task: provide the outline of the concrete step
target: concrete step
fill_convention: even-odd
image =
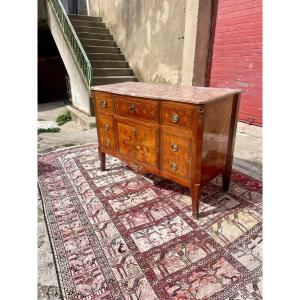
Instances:
[[[113,36],[109,34],[105,34],[84,32],[76,32],[80,40],[81,39],[90,39],[107,40],[113,40]]]
[[[122,54],[108,53],[93,53],[87,52],[87,55],[90,60],[113,60],[120,61],[125,60],[124,56]]]
[[[93,69],[96,68],[128,68],[129,66],[128,62],[127,61],[123,61],[107,60],[90,60]]]
[[[66,107],[70,112],[72,120],[78,126],[83,128],[84,129],[90,129],[96,126],[96,122],[95,117],[92,117],[88,116],[74,107],[69,105],[66,106]]]
[[[118,47],[114,47],[98,46],[86,46],[85,44],[84,48],[86,52],[93,53],[114,53],[119,54],[121,53],[119,48]]]
[[[103,46],[112,47],[116,47],[116,43],[112,40],[105,40],[89,39],[80,39],[82,45],[85,46]]]
[[[133,76],[133,70],[129,68],[93,68],[93,75],[94,77],[101,76]]]
[[[93,85],[101,85],[106,84],[117,83],[131,81],[137,81],[137,78],[134,76],[98,76],[97,77],[93,77]]]
[[[76,15],[70,14],[67,16],[71,19],[69,20],[78,20],[89,21],[102,22],[102,18],[101,17],[97,17],[84,15]]]
[[[81,32],[88,33],[95,33],[106,34],[110,34],[108,29],[106,28],[93,27],[83,26],[79,26],[73,25],[76,32],[77,33]]]
[[[73,26],[77,26],[92,27],[104,28],[105,30],[106,26],[105,23],[96,21],[92,21],[88,20],[89,21],[81,20],[73,19],[72,21],[71,19],[71,24],[72,22]]]

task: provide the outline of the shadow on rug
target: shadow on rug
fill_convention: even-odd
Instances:
[[[54,254],[63,299],[133,299],[147,300],[156,299],[225,299],[229,300],[248,299],[262,299],[261,290],[262,262],[261,255],[262,233],[262,223],[261,182],[234,171],[230,192],[222,193],[221,188],[222,184],[220,176],[216,178],[203,189],[200,219],[195,221],[191,214],[191,202],[188,189],[172,182],[152,175],[142,176],[134,173],[116,158],[107,156],[107,171],[100,172],[97,145],[85,145],[46,154],[39,157],[39,183],[47,226]]]

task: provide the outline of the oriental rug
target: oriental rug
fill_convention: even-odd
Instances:
[[[46,222],[54,254],[62,294],[64,299],[106,300],[111,299],[117,300],[192,299],[229,300],[262,299],[262,205],[261,201],[262,183],[238,172],[233,172],[231,190],[225,194],[221,189],[221,178],[217,177],[203,189],[200,219],[196,221],[191,214],[191,201],[188,189],[172,182],[152,175],[139,175],[128,169],[125,164],[113,157],[107,156],[107,171],[100,172],[97,146],[89,144],[53,152],[39,156],[39,185],[42,197]]]

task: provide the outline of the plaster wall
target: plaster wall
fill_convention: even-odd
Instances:
[[[197,25],[196,26],[197,30],[196,37],[194,63],[192,84],[194,86],[205,86],[206,84],[208,63],[210,47],[211,32],[212,14],[213,4],[213,0],[198,0],[199,2],[197,21]]]
[[[69,14],[73,14],[76,12],[72,11],[75,9],[76,3],[77,5],[77,11],[79,15],[86,15],[88,14],[87,1],[89,0],[75,0],[77,1],[71,0],[60,0],[64,5],[64,7],[67,7],[67,10]]]
[[[195,56],[195,52],[197,32],[198,16],[199,4],[199,0],[186,0],[186,8],[185,31],[185,38],[183,52],[183,59],[182,82],[183,85],[192,85],[194,74],[193,72],[194,68]]]
[[[38,0],[38,20],[47,20],[47,11],[46,0]]]
[[[91,110],[89,90],[87,85],[79,68],[75,60],[71,49],[61,30],[61,28],[57,18],[52,8],[52,5],[47,1],[48,20],[48,24],[56,44],[61,57],[63,61],[68,74],[70,79],[70,84],[72,96],[72,102],[75,107],[87,114],[91,116]]]
[[[93,0],[89,0],[89,14],[93,16],[101,16],[112,34],[114,38],[139,80],[145,82],[155,82],[175,84],[181,84],[182,78],[183,55],[185,22],[185,12],[186,0]]]

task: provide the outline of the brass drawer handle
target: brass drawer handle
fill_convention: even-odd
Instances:
[[[171,162],[171,168],[173,171],[177,171],[178,167],[177,169],[177,164],[173,162],[172,164]]]
[[[106,139],[105,141],[105,145],[108,146],[110,146],[110,140]]]
[[[179,148],[177,144],[172,144],[172,146],[171,147],[173,152],[178,152]]]
[[[106,108],[107,106],[107,104],[105,100],[101,101],[101,106],[102,108]]]
[[[179,121],[179,115],[175,113],[173,113],[171,118],[173,123],[178,123]]]
[[[105,124],[104,127],[104,128],[107,132],[110,128],[108,124]]]
[[[136,105],[135,104],[131,104],[128,109],[130,112],[134,112],[135,114],[136,110]]]

